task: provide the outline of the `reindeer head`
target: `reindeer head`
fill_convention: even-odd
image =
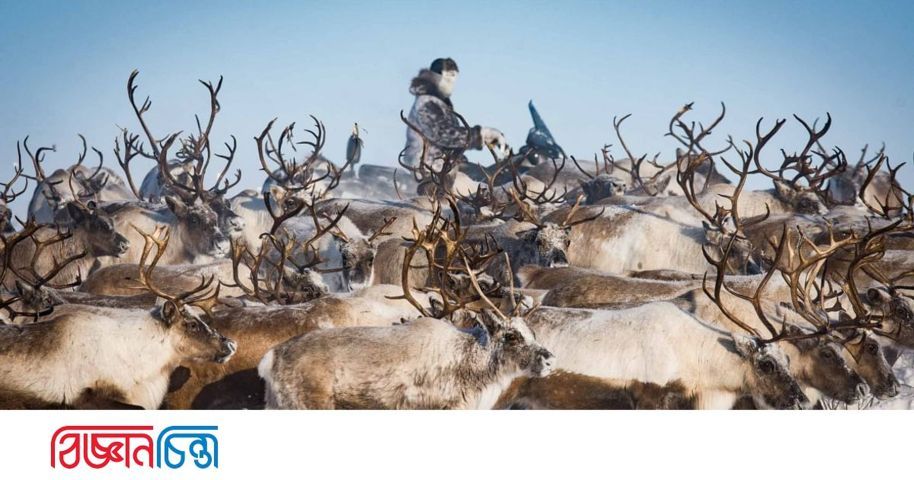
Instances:
[[[875,310],[880,313],[882,326],[878,330],[891,338],[900,345],[910,348],[914,347],[914,299],[900,293],[900,291],[893,288],[881,288],[870,288],[866,294],[866,302]]]
[[[71,227],[75,233],[82,235],[85,248],[90,255],[97,257],[113,256],[118,258],[129,249],[129,240],[115,230],[114,223],[110,216],[103,210],[96,207],[92,201],[87,206],[75,201],[67,203],[67,211],[72,223]]]
[[[554,267],[568,266],[567,250],[570,245],[570,227],[565,227],[551,223],[546,223],[538,227],[518,234],[518,236],[533,254],[532,263],[549,268]]]
[[[799,214],[814,215],[825,215],[829,210],[817,191],[807,188],[790,184],[780,180],[775,180],[774,183],[776,195],[780,200],[790,206],[793,211]]]
[[[286,273],[283,280],[285,290],[288,296],[286,300],[286,304],[301,304],[324,296],[329,293],[329,288],[323,280],[320,273],[311,269],[300,270],[289,265],[286,265]]]
[[[293,141],[295,125],[294,121],[283,129],[275,141],[271,131],[277,119],[271,120],[255,140],[262,169],[268,175],[260,193],[268,194],[278,203],[270,206],[275,210],[281,210],[286,207],[282,204],[284,198],[296,197],[300,200],[314,202],[326,196],[338,186],[345,170],[357,161],[356,156],[347,156],[347,161],[340,169],[322,156],[321,151],[324,145],[326,132],[324,125],[316,117],[310,116],[314,123],[314,128],[304,130],[305,140],[298,142]],[[294,159],[298,146],[307,146],[311,150],[303,159]],[[292,150],[292,154],[283,151],[284,147]]]
[[[757,261],[758,250],[753,245],[751,241],[747,238],[737,236],[732,242],[730,246],[730,252],[727,258],[724,266],[727,272],[732,273],[736,273],[755,274],[760,273],[760,267]],[[703,221],[703,225],[705,234],[705,244],[718,247],[722,250],[724,248],[725,242],[730,240],[727,234],[722,231],[716,226],[711,225]]]
[[[371,283],[374,261],[376,249],[376,245],[367,239],[360,238],[350,241],[340,241],[338,245],[341,254],[342,272],[344,282],[349,291],[357,290],[363,288]]]
[[[554,355],[537,342],[532,331],[520,317],[497,317],[488,310],[484,310],[476,318],[485,330],[487,335],[487,340],[496,353],[496,360],[501,367],[509,370],[522,372],[527,375],[534,377],[545,377],[552,372],[554,364]]]
[[[535,225],[533,229],[518,233],[518,238],[522,240],[526,252],[533,257],[526,262],[545,267],[568,266],[567,253],[570,246],[572,226],[594,220],[602,215],[602,210],[593,215],[575,219],[575,215],[584,197],[583,195],[579,195],[575,203],[561,223],[556,223],[549,221],[542,221],[532,208],[512,190],[511,194],[518,209],[517,219],[529,222]]]
[[[226,154],[214,153],[210,136],[217,114],[222,110],[217,96],[222,86],[222,77],[215,83],[199,80],[209,93],[210,103],[210,115],[204,126],[197,117],[197,132],[180,139],[176,162],[169,162],[169,149],[179,140],[180,132],[169,135],[160,140],[155,138],[146,122],[144,115],[152,105],[148,97],[140,106],[136,103],[135,93],[138,87],[135,82],[139,72],[134,69],[128,80],[128,96],[137,118],[148,140],[152,153],[144,152],[138,136],[123,132],[123,153],[120,144],[116,141],[115,154],[133,192],[138,198],[142,198],[133,181],[128,163],[138,155],[156,159],[158,169],[158,178],[163,187],[165,202],[182,224],[181,234],[186,245],[195,245],[199,253],[215,256],[225,256],[229,251],[229,243],[226,236],[237,237],[243,233],[244,221],[232,211],[224,195],[241,180],[241,169],[236,170],[234,179],[230,181],[227,175],[233,162],[237,146],[237,140],[233,135],[230,142],[225,142]],[[212,187],[205,187],[205,180],[212,155],[226,161]]]
[[[746,380],[754,399],[758,404],[777,409],[795,409],[803,407],[809,401],[794,378],[789,372],[789,360],[780,347],[774,344],[760,342],[754,338],[739,334],[733,335],[736,352],[747,361],[749,367]]]
[[[623,196],[628,188],[624,180],[603,173],[596,176],[585,182],[581,182],[581,187],[586,199],[586,203],[591,205],[607,198]]]
[[[138,282],[164,302],[154,310],[153,314],[163,325],[180,358],[195,361],[208,361],[224,363],[230,359],[237,349],[236,343],[213,330],[196,311],[201,311],[209,317],[218,300],[220,284],[211,289],[215,278],[201,279],[200,285],[194,289],[176,296],[168,294],[157,287],[151,280],[152,274],[168,243],[169,237],[168,228],[158,226],[152,234],[140,233],[144,238],[144,246],[139,265]],[[150,255],[155,247],[156,253],[150,261]]]
[[[236,343],[223,336],[210,327],[199,315],[186,305],[182,305],[171,300],[166,300],[156,313],[157,318],[162,321],[168,331],[177,351],[181,358],[195,361],[225,363],[232,357],[237,348]]]
[[[189,204],[174,196],[166,196],[166,203],[169,209],[176,217],[180,226],[181,243],[197,253],[217,257],[225,257],[230,251],[230,245],[229,240],[220,227],[219,217],[209,204],[199,201]]]
[[[30,285],[20,280],[16,280],[15,284],[18,297],[25,310],[32,312],[47,312],[58,306],[66,302],[58,295],[54,289]]]
[[[217,216],[219,229],[227,236],[234,239],[239,238],[243,235],[246,225],[244,219],[233,210],[232,210],[230,202],[226,199],[224,195],[212,195],[208,202],[209,206]]]
[[[371,284],[373,277],[373,265],[380,237],[390,235],[384,231],[397,219],[393,217],[384,219],[384,224],[375,232],[367,237],[350,238],[340,228],[336,228],[332,233],[336,240],[341,257],[341,272],[346,290],[351,291],[358,290]]]
[[[855,403],[868,395],[870,389],[858,373],[850,368],[841,352],[842,346],[830,338],[822,337],[799,338],[788,341],[798,350],[798,355],[791,360],[800,367],[804,381],[827,396],[845,403]],[[788,334],[799,337],[803,334],[798,327],[788,327]]]
[[[882,346],[873,335],[859,331],[855,331],[850,334],[839,338],[845,349],[852,358],[856,370],[869,386],[871,392],[876,398],[885,399],[897,396],[899,392],[899,382],[885,356]]]
[[[757,143],[752,156],[758,172],[772,179],[777,197],[792,208],[794,212],[801,214],[822,215],[828,212],[826,200],[829,198],[826,186],[828,180],[845,172],[847,168],[847,160],[842,150],[836,148],[829,154],[822,145],[821,140],[831,127],[831,118],[829,114],[822,129],[817,130],[814,122],[812,126],[794,114],[795,119],[804,127],[808,135],[808,140],[802,150],[793,154],[789,154],[782,150],[783,160],[776,174],[766,169],[762,164],[760,157],[761,150],[777,133],[787,120],[776,120],[775,125],[767,134],[762,135],[760,130],[762,119],[757,123],[756,130]],[[814,165],[814,156],[822,160],[818,166]]]

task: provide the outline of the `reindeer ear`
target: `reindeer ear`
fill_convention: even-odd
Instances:
[[[498,333],[505,329],[500,320],[487,310],[483,310],[477,317],[477,321],[484,327],[489,335],[494,337]]]
[[[671,174],[667,176],[655,183],[654,188],[655,193],[659,194],[666,190],[672,178]]]
[[[176,304],[170,300],[166,300],[161,307],[160,311],[160,315],[163,322],[168,326],[173,325],[179,316],[179,310]]]
[[[349,238],[347,237],[338,230],[336,229],[332,229],[329,233],[338,241],[342,244],[348,243],[349,242]],[[342,245],[339,246],[342,247]]]
[[[68,202],[66,205],[68,215],[70,216],[74,223],[78,223],[82,222],[86,220],[88,216],[88,211],[82,206],[75,202]]]
[[[891,297],[888,292],[883,289],[874,287],[868,289],[866,295],[866,299],[870,304],[875,305],[882,305],[887,303],[891,301]]]
[[[790,202],[794,199],[796,195],[796,191],[789,185],[785,182],[779,180],[775,180],[774,183],[776,193],[779,198],[786,202]]]
[[[173,196],[169,195],[165,197],[166,204],[171,211],[178,217],[184,217],[187,212],[187,208],[183,201]]]
[[[813,338],[797,339],[790,340],[796,347],[802,351],[807,351],[816,347],[819,343],[818,338],[814,337]],[[798,336],[804,333],[802,329],[794,325],[788,324],[785,329],[787,336]]]
[[[17,293],[21,296],[27,296],[34,293],[34,288],[25,283],[18,279],[15,282],[15,286]]]
[[[744,357],[749,357],[758,350],[758,344],[754,339],[748,336],[736,333],[732,333],[732,337],[736,348],[737,353]]]
[[[527,230],[523,230],[516,233],[516,237],[522,240],[527,241],[531,241],[535,240],[538,230],[535,228]]]
[[[721,240],[721,233],[718,231],[713,229],[708,223],[703,221],[702,223],[705,231],[705,236],[707,243],[713,244],[718,244]]]
[[[269,192],[270,196],[274,201],[279,202],[285,195],[285,190],[279,186],[275,184],[271,184],[269,188]]]

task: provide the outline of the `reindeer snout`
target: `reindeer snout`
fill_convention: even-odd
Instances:
[[[245,228],[245,223],[242,217],[232,217],[228,222],[230,230],[233,232],[243,232]]]
[[[857,384],[855,391],[859,399],[867,398],[870,394],[870,387],[864,382],[862,382]]]
[[[892,398],[896,397],[899,393],[899,384],[898,380],[893,377],[886,382],[885,381],[885,386],[880,390],[882,390],[878,396],[880,398]]]
[[[553,267],[566,266],[568,265],[567,257],[564,251],[560,250],[555,250],[552,256],[551,261],[549,267]]]
[[[222,342],[221,349],[215,360],[219,363],[225,363],[233,356],[237,349],[237,344],[232,340],[223,337]]]
[[[116,240],[116,251],[118,256],[125,254],[129,250],[130,244],[129,240],[125,236],[118,235],[118,237]]]
[[[547,376],[553,371],[555,358],[553,354],[549,351],[545,349],[541,349],[538,353],[539,353],[539,360],[538,365],[537,372],[535,372],[539,377],[543,377]]]
[[[213,255],[218,257],[228,255],[231,249],[231,245],[228,239],[221,235],[213,241]]]

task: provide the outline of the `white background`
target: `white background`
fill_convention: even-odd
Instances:
[[[258,480],[277,479],[394,478],[398,479],[537,478],[567,480],[587,478],[687,478],[712,479],[797,478],[801,475],[833,476],[837,478],[876,478],[903,472],[912,448],[906,433],[914,418],[914,412],[546,412],[542,411],[392,412],[265,412],[243,411],[209,412],[146,412],[49,411],[43,412],[0,412],[0,479],[186,479],[207,478]],[[220,468],[199,471],[188,462],[181,470],[130,468],[115,464],[98,471],[83,467],[74,470],[50,469],[50,438],[61,425],[154,425],[153,437],[169,425],[218,425]]]

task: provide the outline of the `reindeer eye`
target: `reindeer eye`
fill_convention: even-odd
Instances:
[[[774,363],[770,360],[762,360],[759,364],[759,370],[764,374],[770,374],[775,371],[775,367]]]
[[[877,355],[879,350],[878,345],[874,344],[875,343],[871,343],[866,345],[865,349],[867,353],[873,355]]]
[[[829,349],[825,349],[821,351],[821,354],[822,358],[831,360],[834,356],[833,352]]]

